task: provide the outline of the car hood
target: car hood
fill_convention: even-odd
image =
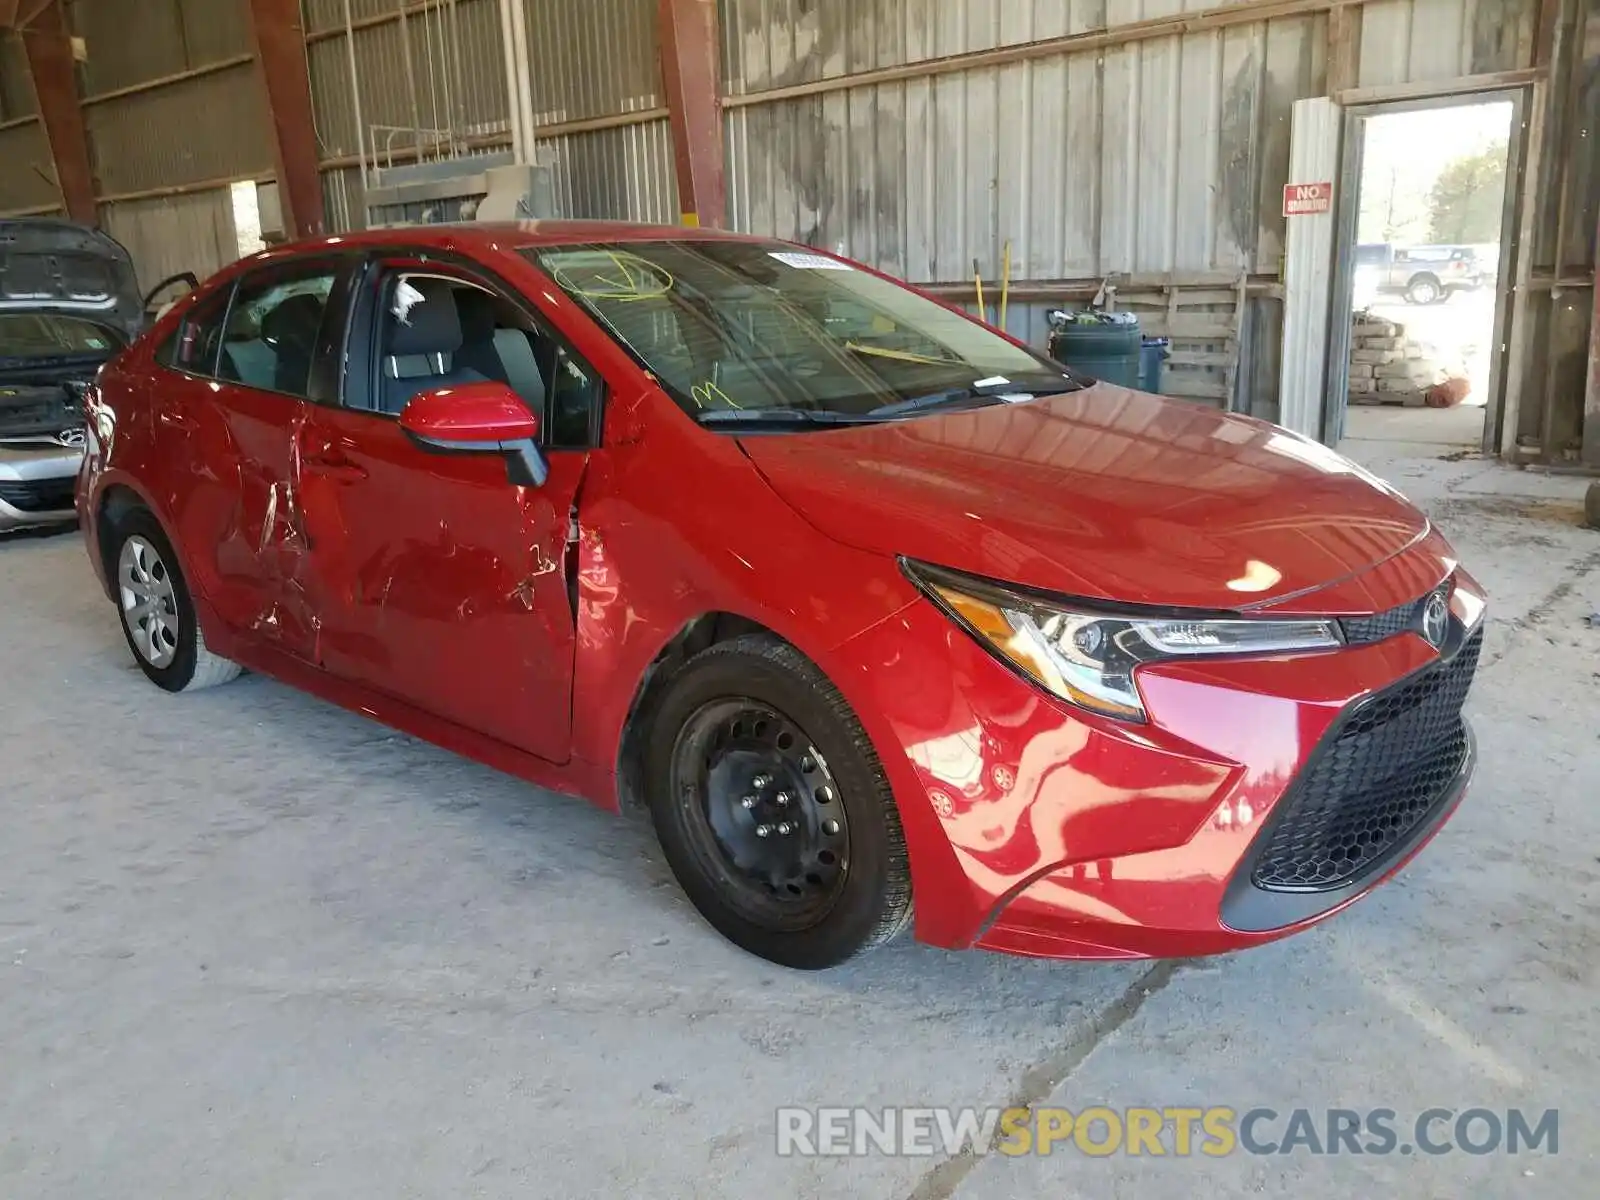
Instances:
[[[94,229],[65,221],[39,218],[0,220],[0,312],[59,312],[92,319],[121,333],[130,342],[141,332],[144,320],[143,304],[129,253],[111,237]]]
[[[1128,603],[1234,610],[1270,604],[1350,577],[1404,550],[1428,533],[1427,519],[1394,490],[1322,445],[1273,425],[1102,383],[1077,393],[816,433],[746,436],[742,448],[778,494],[823,533],[858,548],[914,558],[1000,580],[1076,596]]]

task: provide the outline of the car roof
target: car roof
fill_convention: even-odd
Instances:
[[[629,242],[660,240],[726,240],[767,243],[775,239],[704,228],[656,224],[583,220],[528,220],[516,222],[406,225],[305,239],[277,246],[241,260],[240,266],[246,267],[331,249],[413,246],[480,254],[514,251],[531,247],[584,243]]]

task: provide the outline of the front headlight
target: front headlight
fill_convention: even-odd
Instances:
[[[1255,654],[1328,649],[1343,644],[1337,624],[1331,620],[1255,618],[1188,618],[1083,610],[922,563],[901,560],[908,577],[991,652],[1058,697],[1095,713],[1127,720],[1145,720],[1145,710],[1133,677],[1138,664],[1164,659],[1208,655]]]

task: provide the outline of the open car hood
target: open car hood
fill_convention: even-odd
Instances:
[[[56,312],[92,319],[121,333],[130,343],[144,328],[144,308],[131,258],[119,242],[96,230],[64,220],[32,218],[0,220],[0,312]]]
[[[740,444],[770,485],[816,528],[842,542],[884,554],[902,555],[999,580],[1069,595],[1127,603],[1237,611],[1270,604],[1346,579],[1399,553],[1428,533],[1427,519],[1393,489],[1323,446],[1270,424],[1101,383],[1079,392],[1025,402],[818,432],[746,436]]]

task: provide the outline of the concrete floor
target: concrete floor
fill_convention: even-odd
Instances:
[[[1592,1195],[1600,1108],[1600,632],[1584,621],[1600,604],[1600,535],[1577,527],[1581,483],[1468,461],[1391,457],[1371,462],[1434,514],[1495,597],[1485,665],[1471,701],[1483,749],[1477,786],[1455,821],[1401,879],[1307,936],[1227,959],[1150,966],[1048,964],[898,945],[831,974],[792,975],[740,954],[711,932],[678,894],[646,830],[550,796],[256,677],[192,697],[167,697],[138,675],[72,536],[0,542],[0,729],[0,1195],[7,1197],[726,1197],[1257,1197]],[[1086,1105],[1383,1106],[1410,1117],[1428,1106],[1561,1109],[1557,1157],[1120,1158],[783,1160],[774,1155],[774,1108],[786,1104],[999,1104],[1014,1100]]]

